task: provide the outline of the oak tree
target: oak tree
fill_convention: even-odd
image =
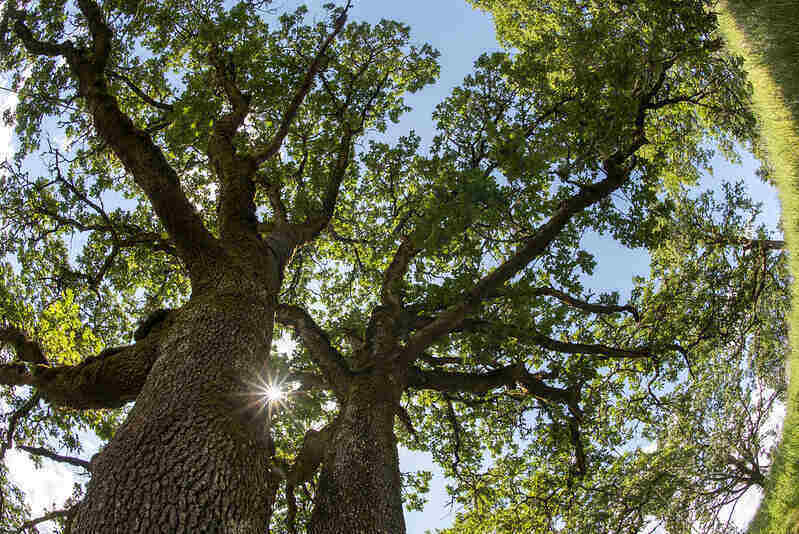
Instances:
[[[739,61],[722,50],[704,2],[474,2],[493,11],[508,51],[478,57],[473,72],[435,110],[436,135],[427,151],[413,131],[391,143],[378,136],[407,109],[402,96],[436,81],[437,51],[411,42],[409,27],[388,20],[373,25],[348,20],[349,2],[308,23],[305,9],[277,15],[264,1],[8,0],[2,8],[2,62],[20,102],[5,120],[15,125],[18,149],[2,177],[4,362],[0,369],[6,413],[5,451],[14,445],[38,457],[71,462],[92,474],[65,509],[38,519],[57,519],[72,532],[297,532],[404,532],[403,499],[414,505],[430,476],[399,472],[398,445],[430,450],[452,478],[453,498],[469,504],[458,530],[576,528],[587,514],[602,529],[621,517],[593,481],[635,472],[657,473],[628,443],[643,436],[658,440],[658,459],[672,452],[658,418],[690,414],[691,383],[706,387],[698,398],[712,399],[723,384],[711,383],[713,362],[754,370],[750,382],[732,380],[743,392],[760,385],[780,348],[784,284],[776,242],[743,222],[754,209],[737,191],[720,201],[725,216],[685,223],[708,210],[683,191],[709,164],[712,142],[731,155],[733,142],[752,143],[754,127]],[[611,292],[591,296],[584,283],[599,260],[579,245],[590,230],[653,252],[653,277],[639,281],[627,303]],[[23,497],[2,473],[5,528],[29,528]],[[85,429],[105,440],[100,453],[85,461],[51,451],[52,446],[79,452]],[[742,449],[719,460],[748,473],[757,467]],[[679,459],[688,479],[704,476],[705,464]],[[298,342],[288,354],[272,348],[277,332]],[[648,520],[657,503],[641,497],[640,520]],[[708,409],[695,423],[704,429],[717,412]],[[583,494],[606,507],[576,507]],[[696,448],[713,448],[695,433]]]

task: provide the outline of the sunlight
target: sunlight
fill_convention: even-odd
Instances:
[[[260,413],[265,413],[269,419],[276,413],[285,408],[288,402],[290,394],[290,390],[284,383],[286,377],[282,378],[260,375],[256,375],[252,381],[248,383],[249,389],[243,393],[252,399],[247,404],[247,409]]]
[[[286,393],[279,384],[270,384],[263,388],[261,392],[264,398],[268,402],[278,402],[284,400],[286,397]]]

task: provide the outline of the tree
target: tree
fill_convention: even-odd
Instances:
[[[90,428],[109,441],[91,461],[72,460],[92,473],[75,506],[56,514],[72,532],[261,532],[271,524],[280,532],[404,532],[403,491],[411,504],[427,478],[399,473],[397,443],[429,449],[455,479],[454,498],[468,497],[485,527],[489,508],[513,502],[490,488],[481,469],[485,445],[497,455],[502,481],[511,481],[509,467],[532,475],[524,482],[572,491],[608,464],[614,449],[637,433],[623,424],[629,409],[641,420],[658,413],[641,392],[685,398],[675,384],[714,364],[719,347],[730,347],[730,366],[769,361],[781,345],[763,316],[780,318],[781,277],[770,280],[774,241],[736,222],[713,225],[702,252],[669,255],[624,305],[614,293],[592,298],[580,283],[597,261],[579,246],[580,236],[593,229],[630,246],[666,252],[673,232],[697,230],[679,222],[698,210],[682,190],[709,162],[708,138],[728,152],[733,141],[752,142],[753,124],[739,62],[722,51],[702,2],[506,3],[492,8],[515,52],[488,54],[434,114],[438,132],[427,155],[413,132],[388,145],[374,136],[406,109],[401,96],[436,80],[436,51],[410,44],[408,27],[386,20],[375,26],[346,21],[350,6],[329,6],[329,20],[306,25],[304,9],[273,18],[264,1],[147,2],[78,0],[41,3],[7,2],[2,11],[3,64],[21,98],[13,116],[20,148],[3,177],[3,340],[11,350],[0,370],[8,412],[5,451],[16,441],[34,454],[58,459],[48,446],[79,450],[79,429]],[[18,528],[26,518],[22,497],[4,480],[5,524]],[[553,468],[530,473],[518,441],[524,438]],[[290,332],[300,343],[289,355],[271,350],[275,332]],[[753,210],[738,193],[725,201],[736,218]],[[551,511],[538,503],[528,508],[538,522]],[[43,133],[63,127],[65,147]],[[278,401],[277,388],[294,384],[288,399]],[[570,521],[567,507],[549,520]],[[35,153],[44,159],[39,169],[29,163]]]
[[[683,197],[672,217],[668,238],[652,254],[652,278],[638,280],[634,291],[654,316],[638,324],[672,332],[689,354],[687,362],[654,362],[653,368],[643,373],[637,361],[619,360],[598,370],[599,376],[583,385],[583,397],[593,413],[580,426],[590,470],[575,479],[573,455],[557,455],[555,450],[567,450],[562,426],[525,425],[528,439],[509,455],[503,453],[489,470],[477,463],[468,467],[469,480],[452,491],[467,511],[459,515],[451,532],[550,532],[554,531],[623,533],[656,532],[658,527],[671,534],[738,532],[731,520],[738,499],[752,487],[763,489],[778,431],[772,418],[776,402],[785,402],[784,356],[787,350],[786,314],[789,308],[789,278],[781,241],[759,239],[741,243],[740,236],[748,234],[749,214],[755,213],[739,186],[725,186],[721,200],[706,192],[697,198]],[[482,506],[468,505],[483,499]]]
[[[729,47],[745,59],[744,64],[753,85],[753,105],[761,124],[761,132],[768,155],[768,160],[773,167],[773,179],[779,190],[785,213],[790,213],[797,201],[797,179],[799,175],[799,160],[792,149],[799,138],[799,80],[793,60],[799,52],[796,28],[786,22],[785,17],[799,9],[799,3],[792,0],[775,2],[741,1],[732,0],[719,2],[720,30]],[[793,400],[788,405],[780,448],[767,485],[763,502],[750,529],[752,533],[795,531],[799,528],[799,435],[797,431],[797,404]],[[797,388],[797,351],[790,352],[792,375],[789,397],[795,400]],[[786,217],[785,235],[791,248],[796,249],[796,226]],[[791,263],[791,272],[795,274],[799,268],[795,254]],[[792,346],[797,347],[796,328],[792,328]],[[796,323],[796,311],[791,322]]]

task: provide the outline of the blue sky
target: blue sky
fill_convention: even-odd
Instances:
[[[407,98],[407,103],[414,109],[387,133],[391,137],[404,134],[413,129],[426,141],[430,141],[433,134],[431,114],[435,106],[471,71],[472,63],[482,52],[498,49],[490,17],[473,9],[463,0],[408,0],[397,2],[380,2],[373,0],[356,1],[349,20],[364,20],[374,23],[385,17],[410,24],[412,38],[415,42],[431,44],[440,51],[441,76],[437,84]],[[588,250],[595,253],[599,261],[594,275],[585,281],[588,287],[605,291],[618,291],[623,295],[629,294],[632,276],[648,274],[648,258],[645,252],[627,250],[597,236],[588,236],[583,243]],[[47,470],[33,471],[32,463],[23,455],[12,453],[8,457],[9,466],[17,479],[35,495],[35,512],[69,494],[74,476],[67,468],[46,462]],[[455,512],[450,509],[440,472],[432,466],[428,455],[403,451],[401,455],[402,470],[431,469],[435,472],[428,504],[423,512],[406,514],[409,534],[423,534],[425,530],[450,526]],[[774,229],[778,215],[778,204],[775,190],[761,183],[754,175],[756,164],[751,157],[745,156],[743,167],[732,166],[718,158],[714,163],[716,170],[713,177],[706,177],[701,185],[712,188],[722,180],[746,179],[753,197],[765,203],[764,222]],[[271,7],[279,11],[295,8],[301,2],[276,0]],[[308,2],[312,15],[323,16],[321,6],[329,0]],[[0,128],[0,146],[9,134]],[[8,95],[0,94],[0,103]]]

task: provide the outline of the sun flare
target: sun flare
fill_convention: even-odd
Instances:
[[[262,392],[264,399],[268,402],[276,402],[283,401],[286,397],[286,393],[279,385],[275,384],[270,384],[263,388]]]

